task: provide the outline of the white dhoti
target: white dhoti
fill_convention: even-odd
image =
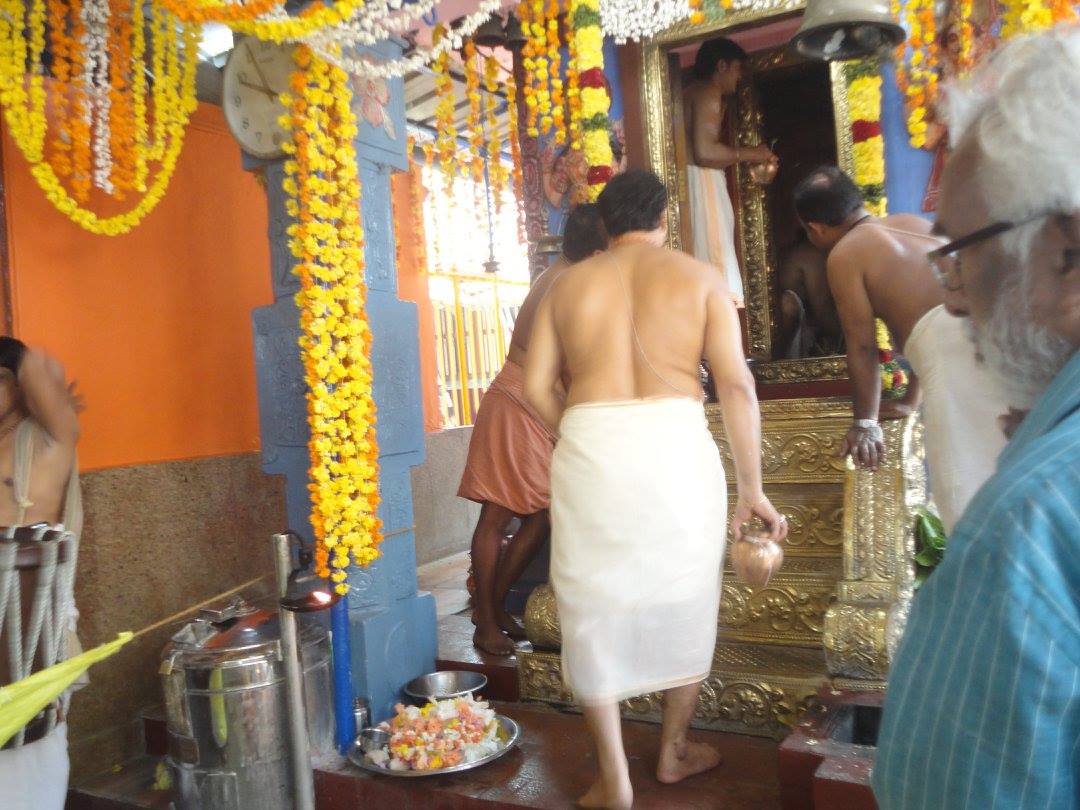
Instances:
[[[728,191],[725,171],[717,169],[706,168],[690,164],[686,168],[689,196],[692,238],[692,254],[698,259],[718,267],[723,272],[732,293],[740,302],[744,299],[744,289],[735,244],[735,224],[734,211]]]
[[[922,416],[925,430],[924,440],[931,492],[947,533],[951,531],[974,495],[995,470],[997,459],[1006,442],[996,419],[1008,409],[1003,389],[989,369],[977,360],[974,345],[967,333],[963,319],[950,315],[942,305],[925,314],[914,327],[903,350],[922,386],[923,396]]]
[[[717,631],[727,506],[724,474],[716,444],[710,435],[702,404],[684,397],[576,405],[565,412],[551,466],[552,578],[562,633],[562,672],[567,685],[581,705],[607,704],[642,694],[699,682],[710,672]]]
[[[0,751],[0,808],[7,810],[63,810],[67,796],[69,766],[66,724],[61,723],[42,739],[16,748]]]

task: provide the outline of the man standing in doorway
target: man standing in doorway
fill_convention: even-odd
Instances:
[[[730,146],[724,142],[722,131],[724,98],[733,95],[741,78],[748,55],[741,46],[725,37],[705,41],[698,50],[693,67],[694,80],[685,91],[684,102],[690,159],[687,171],[692,238],[692,255],[721,270],[734,300],[741,302],[743,298],[743,284],[734,242],[734,213],[727,185],[726,169],[741,162],[760,163],[777,162],[776,156],[764,145],[749,147]]]

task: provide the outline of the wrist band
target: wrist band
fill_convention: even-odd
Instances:
[[[871,419],[857,419],[853,421],[854,426],[866,430],[872,430],[878,427],[878,423],[877,420]]]

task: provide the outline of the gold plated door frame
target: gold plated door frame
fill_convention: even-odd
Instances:
[[[747,165],[739,165],[736,171],[738,194],[736,210],[738,247],[742,260],[748,335],[748,353],[757,379],[771,384],[846,378],[846,364],[844,356],[772,361],[773,311],[771,303],[775,298],[775,267],[769,235],[770,225],[764,189],[751,181]],[[675,136],[670,126],[674,110],[667,53],[672,47],[695,43],[735,29],[794,16],[805,8],[804,0],[774,0],[727,13],[723,18],[694,26],[685,20],[642,45],[641,90],[649,165],[671,191],[685,186],[685,168],[681,173],[675,157]],[[842,63],[831,63],[830,72],[838,165],[850,174],[854,168],[850,114]],[[741,147],[759,144],[759,117],[748,88],[739,93],[737,136]],[[683,250],[681,194],[673,192],[669,196],[667,218],[670,247]]]

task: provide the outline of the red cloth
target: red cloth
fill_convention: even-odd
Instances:
[[[524,377],[522,368],[508,360],[483,397],[476,416],[466,464],[458,492],[459,496],[479,503],[492,502],[523,516],[548,508],[550,503],[549,469],[556,436],[524,400],[523,389]]]

